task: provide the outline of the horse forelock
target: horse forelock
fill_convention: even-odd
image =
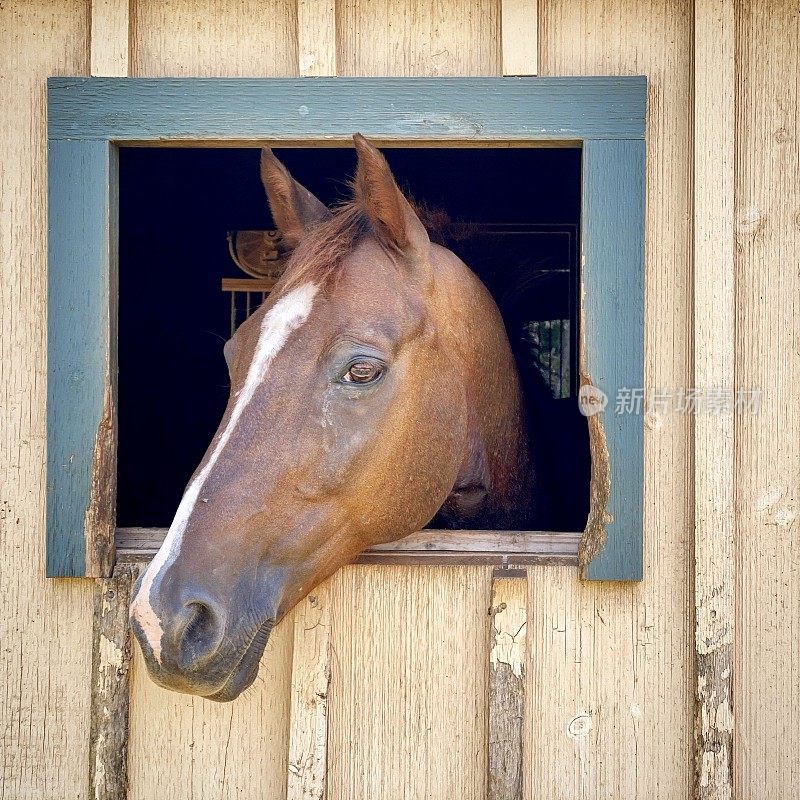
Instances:
[[[365,237],[374,235],[371,221],[361,206],[356,202],[348,202],[335,207],[328,217],[308,230],[288,259],[285,272],[284,288],[288,290],[306,282],[311,282],[320,287],[324,287],[336,278],[343,261]],[[447,246],[449,242],[451,221],[445,211],[417,203],[406,197],[430,236],[431,241]]]
[[[285,273],[285,289],[289,290],[308,281],[322,288],[335,276],[344,258],[351,253],[358,243],[371,232],[371,225],[365,213],[354,203],[348,203],[338,206],[326,219],[312,227],[301,240],[287,262]]]

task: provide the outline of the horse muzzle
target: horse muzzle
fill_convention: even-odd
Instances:
[[[234,624],[229,624],[230,614],[222,603],[196,587],[185,587],[183,591],[158,592],[156,597],[139,599],[137,585],[131,609],[132,628],[139,642],[151,678],[164,688],[197,695],[220,701],[233,700],[253,683],[258,673],[259,664],[275,621],[275,615],[267,611],[234,617]],[[252,621],[247,624],[240,622],[245,616]]]

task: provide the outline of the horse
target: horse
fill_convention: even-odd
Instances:
[[[300,184],[267,147],[261,154],[261,176],[273,219],[289,255],[284,273],[265,302],[223,347],[230,374],[230,398],[218,429],[186,489],[161,548],[135,585],[129,616],[151,677],[163,687],[221,701],[232,701],[254,681],[271,629],[309,592],[368,547],[408,536],[432,521],[449,528],[523,528],[536,512],[534,444],[515,361],[500,311],[479,278],[450,250],[433,242],[413,205],[399,188],[383,155],[360,134],[354,136],[357,164],[350,200],[331,210]]]

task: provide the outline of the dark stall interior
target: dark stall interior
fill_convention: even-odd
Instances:
[[[259,150],[229,148],[121,148],[119,163],[119,426],[117,524],[121,527],[168,527],[187,482],[215,432],[227,400],[228,379],[222,346],[231,333],[233,300],[237,322],[258,306],[221,289],[221,278],[248,279],[230,256],[227,232],[269,230],[273,226],[259,177]],[[399,183],[416,201],[437,212],[437,235],[479,274],[498,302],[517,358],[532,413],[546,415],[547,441],[540,442],[548,467],[539,491],[548,492],[553,513],[547,524],[552,530],[582,531],[588,511],[589,453],[586,421],[579,413],[577,401],[578,281],[581,150],[569,148],[403,148],[384,151]],[[277,148],[275,152],[296,178],[327,204],[345,198],[356,160],[352,148]]]

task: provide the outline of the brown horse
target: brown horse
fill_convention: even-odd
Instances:
[[[405,537],[434,519],[451,527],[522,527],[531,514],[533,472],[519,379],[500,313],[481,281],[450,251],[431,242],[424,226],[397,186],[384,157],[360,135],[354,137],[358,160],[352,202],[331,211],[295,181],[268,149],[262,153],[262,177],[276,226],[292,252],[284,275],[267,301],[225,346],[232,391],[221,425],[186,490],[163,545],[137,584],[131,609],[132,622],[153,679],[165,687],[221,700],[233,699],[254,681],[270,629],[307,593],[368,546]]]

